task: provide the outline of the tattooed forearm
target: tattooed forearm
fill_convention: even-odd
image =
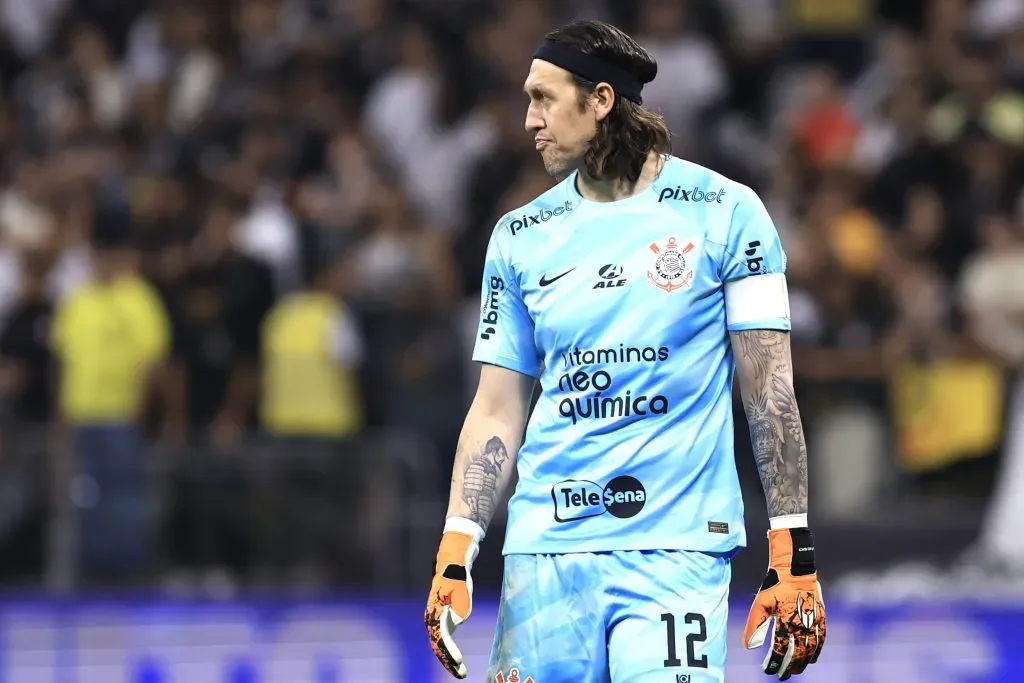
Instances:
[[[509,457],[508,450],[502,440],[497,437],[491,437],[479,452],[472,454],[468,459],[463,472],[461,499],[468,509],[466,516],[486,529],[496,511],[504,479],[503,470]]]
[[[524,433],[532,380],[528,384],[522,375],[509,370],[485,364],[481,368],[480,384],[469,410],[460,435],[452,470],[452,479],[446,518],[467,518],[477,523],[486,531],[496,512],[506,489],[515,475],[517,456]]]
[[[784,332],[765,330],[733,332],[732,341],[755,460],[766,496],[770,516],[807,512],[807,454],[802,425],[793,388],[789,334]]]

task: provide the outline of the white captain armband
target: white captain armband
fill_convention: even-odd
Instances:
[[[777,324],[784,323],[787,330],[790,318],[790,311],[787,281],[784,273],[771,273],[762,275],[754,275],[727,282],[724,286],[727,326],[730,330],[738,328],[743,329],[756,323]]]

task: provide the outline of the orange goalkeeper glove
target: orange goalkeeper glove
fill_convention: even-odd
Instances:
[[[478,552],[479,542],[484,536],[484,530],[473,521],[462,518],[450,518],[446,522],[435,563],[433,579],[424,615],[424,620],[431,646],[435,655],[448,672],[457,678],[464,679],[468,673],[462,654],[453,638],[455,630],[470,616],[472,609],[472,589],[471,568]]]
[[[826,637],[826,618],[821,589],[815,568],[813,540],[809,528],[802,527],[789,529],[772,529],[768,534],[770,555],[769,568],[748,615],[743,635],[744,646],[748,649],[756,649],[764,643],[770,625],[774,625],[771,638],[771,647],[762,665],[765,674],[776,674],[781,681],[802,673],[808,665],[817,660]]]

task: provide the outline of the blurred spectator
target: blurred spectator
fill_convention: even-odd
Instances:
[[[385,0],[352,0],[344,3],[327,3],[341,39],[341,47],[335,55],[336,66],[333,70],[333,77],[343,89],[357,101],[363,101],[372,86],[382,74],[394,66],[395,54],[394,46],[399,37],[390,10],[390,4]]]
[[[126,116],[128,104],[128,88],[119,64],[115,60],[102,32],[95,27],[86,23],[75,28],[70,49],[72,62],[80,72],[78,76],[85,85],[95,122],[103,130],[110,131],[119,126]]]
[[[399,185],[392,183],[384,183],[372,188],[368,235],[356,248],[352,263],[357,272],[353,294],[366,304],[394,310],[412,311],[425,304],[432,307],[447,304],[453,295],[454,275],[448,251],[448,242],[445,237],[428,231],[408,205]]]
[[[1001,474],[989,511],[979,549],[973,561],[1001,570],[1017,573],[1024,571],[1024,548],[1019,531],[1019,521],[1024,511],[1024,397],[1024,278],[1024,227],[1019,219],[1014,223],[999,214],[987,217],[981,231],[982,250],[970,258],[961,279],[960,293],[971,333],[978,344],[990,352],[1010,379],[1005,451]]]
[[[459,59],[457,54],[443,53],[438,43],[423,26],[411,23],[404,28],[399,45],[401,63],[379,81],[369,93],[364,113],[364,121],[371,136],[382,152],[385,161],[397,169],[413,204],[423,212],[432,227],[450,232],[460,225],[470,172],[475,162],[492,149],[496,141],[495,123],[482,111],[473,107],[473,93],[451,68],[446,69],[445,59]]]
[[[299,234],[298,227],[290,206],[286,180],[290,155],[288,148],[289,137],[284,129],[284,120],[269,118],[254,120],[242,133],[238,154],[217,170],[217,182],[248,203],[246,211],[231,216],[232,224],[223,226],[230,229],[233,246],[243,253],[268,265],[272,270],[275,292],[284,292],[298,285],[301,280]]]
[[[869,0],[850,0],[839,3],[822,4],[812,0],[794,0],[784,4],[787,17],[793,56],[804,62],[815,62],[827,65],[845,80],[857,73],[863,65],[864,49],[864,36],[871,20],[873,2]]]
[[[44,0],[28,3],[15,0],[5,0],[0,6],[0,24],[3,28],[3,32],[9,36],[19,54],[26,58],[35,58],[48,46],[57,19],[69,3],[69,0]]]
[[[920,41],[909,31],[901,27],[885,27],[878,35],[875,58],[851,85],[847,97],[847,105],[852,115],[861,120],[865,120],[879,113],[886,99],[891,96],[898,96],[901,90],[901,85],[910,83],[923,76],[924,65]]]
[[[945,290],[949,285],[934,268],[909,264],[896,285],[897,321],[889,336],[886,350],[893,367],[892,386],[898,458],[908,471],[930,471],[956,461],[988,455],[998,446],[1002,422],[1003,379],[995,366],[986,358],[977,358],[972,347],[965,345],[951,319],[954,313],[951,296]]]
[[[357,374],[363,355],[363,342],[355,319],[339,298],[346,287],[348,263],[340,261],[319,264],[314,273],[312,287],[289,295],[276,304],[266,320],[262,338],[264,376],[262,384],[261,421],[268,433],[281,438],[344,439],[357,434],[362,424]]]
[[[139,424],[152,385],[170,348],[170,328],[166,313],[155,291],[137,275],[137,255],[130,242],[129,227],[122,211],[111,211],[98,215],[92,237],[94,278],[57,304],[52,327],[52,347],[61,364],[59,405],[61,421],[70,428],[79,469],[73,484],[75,502],[81,509],[81,563],[85,576],[136,580],[147,563],[149,546],[148,459]]]
[[[694,24],[690,2],[675,0],[652,0],[641,5],[637,40],[648,50],[657,61],[659,70],[662,74],[684,73],[690,76],[684,79],[657,79],[644,89],[644,104],[652,109],[661,112],[683,146],[677,153],[695,144],[694,138],[699,136],[699,116],[724,97],[727,85],[724,64],[710,40],[699,32]]]
[[[444,451],[445,457],[452,457],[461,419],[457,413],[464,400],[464,387],[459,380],[464,361],[451,318],[438,312],[450,310],[455,292],[455,274],[446,237],[423,228],[404,200],[398,185],[386,183],[375,189],[369,234],[354,250],[351,261],[354,272],[353,297],[363,311],[372,352],[369,356],[367,371],[373,379],[367,398],[372,420],[428,436],[432,442],[451,450]]]
[[[371,144],[355,122],[345,121],[338,125],[331,136],[327,139],[323,172],[305,179],[298,190],[296,209],[300,216],[311,223],[316,234],[311,241],[310,247],[314,250],[320,248],[316,238],[325,239],[330,235],[349,240],[368,220],[376,187],[380,184],[379,161],[375,158]]]
[[[7,409],[7,417],[30,424],[42,425],[50,422],[54,416],[53,392],[56,385],[53,375],[54,368],[49,345],[50,324],[53,313],[53,304],[45,289],[46,277],[52,264],[52,254],[41,250],[25,254],[21,290],[0,335],[0,394]]]
[[[965,46],[954,68],[953,79],[954,91],[935,106],[929,118],[929,126],[934,136],[940,141],[949,142],[961,135],[968,124],[973,123],[982,127],[1003,142],[1015,145],[1024,144],[1024,95],[1005,88],[1000,80],[996,54],[993,46],[982,43]]]
[[[860,205],[856,179],[840,171],[821,177],[820,184],[810,200],[806,217],[813,229],[820,231],[821,236],[830,249],[831,256],[842,270],[858,279],[870,279],[874,276],[888,246],[886,237],[877,219]]]
[[[886,88],[884,96],[863,114],[864,124],[857,138],[852,163],[860,172],[872,174],[879,172],[894,158],[918,143],[924,132],[928,108],[928,95],[924,85],[920,80],[904,79]]]
[[[276,443],[271,475],[277,503],[272,525],[279,531],[268,536],[270,554],[278,560],[277,570],[296,569],[304,581],[321,580],[356,541],[353,531],[364,523],[365,496],[371,482],[364,480],[360,469],[355,469],[356,439],[364,424],[358,374],[364,353],[364,342],[356,320],[341,298],[352,283],[349,264],[326,249],[313,270],[311,288],[286,296],[272,309],[266,321],[262,340],[264,364],[261,410],[262,424]],[[349,520],[340,530],[334,519]]]
[[[246,200],[229,191],[218,191],[210,198],[200,231],[192,245],[192,266],[185,277],[178,300],[176,358],[186,386],[183,396],[189,431],[195,434],[206,434],[217,444],[228,448],[237,445],[245,430],[256,423],[259,383],[259,350],[261,325],[275,298],[271,272],[265,264],[241,253],[236,245],[234,231],[247,209]]]
[[[809,73],[805,82],[806,92],[804,100],[798,107],[792,126],[792,133],[796,141],[800,144],[810,163],[817,169],[829,168],[847,161],[853,150],[853,144],[859,130],[859,123],[847,109],[838,77],[831,69],[819,67]]]

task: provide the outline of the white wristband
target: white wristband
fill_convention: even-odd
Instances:
[[[470,536],[478,544],[485,538],[485,530],[477,523],[467,518],[461,517],[451,517],[446,519],[443,531],[444,533],[451,532],[461,533]]]
[[[770,529],[799,528],[808,526],[808,516],[806,512],[801,514],[792,514],[779,516],[770,518]]]

